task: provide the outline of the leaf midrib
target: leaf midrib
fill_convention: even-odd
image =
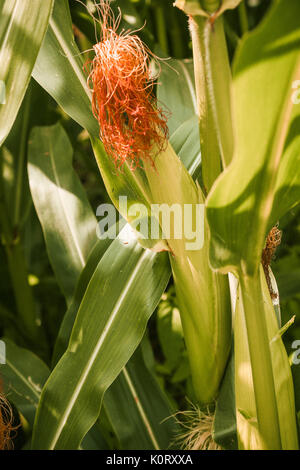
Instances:
[[[0,55],[0,64],[2,60],[2,56],[5,50],[9,37],[11,30],[14,24],[14,17],[20,0],[16,0],[16,3],[13,9],[5,35],[1,46]]]
[[[68,212],[65,207],[61,192],[63,189],[60,183],[60,180],[57,172],[55,160],[53,156],[54,151],[53,153],[52,139],[48,139],[49,143],[49,150],[51,165],[55,182],[55,186],[57,189],[58,196],[63,210],[69,231],[71,234],[74,245],[78,254],[79,259],[83,268],[85,265],[85,258],[80,246],[73,229],[71,221],[69,217]]]
[[[36,397],[37,399],[37,403],[36,401],[35,406],[37,406],[40,398],[40,395],[34,388],[30,383],[28,379],[22,374],[20,373],[18,369],[13,366],[13,364],[8,360],[10,359],[6,359],[6,365],[8,365],[13,371],[21,380],[33,393]]]
[[[122,372],[127,383],[130,391],[133,397],[134,402],[140,415],[147,432],[154,446],[155,450],[159,450],[161,448],[160,447],[157,440],[151,427],[151,425],[142,406],[141,401],[138,397],[138,394],[130,378],[129,372],[127,370],[125,366]]]
[[[92,100],[92,94],[88,88],[87,89],[87,84],[84,76],[70,49],[67,43],[64,39],[64,38],[61,34],[59,28],[58,28],[54,19],[53,16],[52,16],[49,22],[50,26],[53,31],[54,35],[56,38],[62,49],[66,55],[66,57],[71,65],[83,88],[90,101]]]
[[[79,395],[87,377],[91,370],[102,346],[119,311],[121,305],[136,277],[139,272],[140,267],[144,261],[149,255],[147,251],[143,251],[140,258],[135,267],[131,275],[128,279],[124,287],[115,304],[115,306],[110,315],[105,327],[102,332],[99,338],[92,354],[89,360],[83,370],[77,382],[77,384],[70,398],[69,404],[66,408],[60,419],[60,422],[49,446],[50,450],[54,449],[59,439],[63,429],[70,414]]]

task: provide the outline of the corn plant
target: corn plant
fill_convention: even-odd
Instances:
[[[14,445],[24,449],[164,449],[184,446],[189,449],[298,449],[299,375],[294,356],[289,357],[282,335],[293,328],[294,316],[282,325],[278,285],[270,265],[281,240],[281,224],[300,204],[299,140],[300,28],[300,3],[294,0],[272,0],[256,18],[245,0],[176,0],[174,6],[167,2],[34,0],[3,0],[0,6],[0,151],[1,155],[0,216],[5,300],[0,305],[1,333],[0,446]],[[97,221],[96,217],[114,213],[116,207],[119,217]],[[182,402],[176,401],[175,387],[179,382]],[[158,334],[153,333],[151,316],[156,316]],[[153,352],[167,359],[160,366]],[[96,198],[92,194],[88,177],[94,182]],[[170,374],[169,386],[161,377]],[[74,145],[77,165],[73,168]],[[167,213],[169,225],[163,223]]]

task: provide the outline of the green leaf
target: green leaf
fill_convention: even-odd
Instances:
[[[3,192],[7,209],[9,216],[11,225],[16,226],[20,228],[25,221],[32,203],[29,187],[26,168],[27,142],[32,116],[30,112],[31,107],[32,87],[30,82],[25,96],[21,105],[14,123],[5,141],[0,150],[0,156],[2,163]]]
[[[258,29],[244,38],[236,56],[234,66],[234,86],[233,101],[235,114],[236,136],[235,154],[232,163],[220,176],[212,189],[207,202],[207,214],[212,236],[211,245],[211,260],[213,267],[225,271],[236,270],[240,266],[245,273],[252,274],[258,267],[267,233],[275,219],[299,200],[299,182],[295,181],[294,174],[297,154],[293,146],[288,145],[284,154],[284,146],[293,115],[292,86],[296,78],[300,76],[300,57],[299,53],[300,35],[300,26],[297,19],[300,13],[300,5],[298,1],[292,0],[287,8],[285,1],[277,2]],[[278,197],[288,193],[287,202],[280,203],[278,211],[276,206],[276,192]],[[285,192],[279,191],[284,187]]]
[[[58,335],[53,353],[52,362],[54,367],[65,351],[67,347],[75,321],[77,313],[89,282],[99,262],[113,241],[113,235],[118,233],[120,227],[123,228],[125,224],[125,220],[121,220],[117,227],[111,227],[111,237],[109,230],[107,234],[109,236],[106,238],[99,239],[92,250],[87,262],[85,266],[82,270],[78,281],[72,301],[67,311],[64,316]],[[60,255],[59,252],[55,262],[55,264],[59,263]],[[76,273],[79,274],[80,270]]]
[[[299,416],[300,408],[300,363],[296,363],[291,366],[294,385],[295,397],[295,404],[296,410]],[[296,352],[297,356],[297,360],[299,360],[299,345],[298,347],[295,352]],[[300,423],[299,421],[298,426],[299,428]]]
[[[297,261],[297,267],[292,269],[290,265],[288,270],[278,271],[276,278],[279,288],[280,296],[282,300],[286,300],[294,297],[299,293],[300,277],[300,268],[298,268],[299,264],[298,265],[298,260],[294,260]]]
[[[168,280],[167,258],[165,254],[157,255],[136,245],[136,240],[129,237],[127,225],[104,255],[99,264],[89,284],[78,313],[68,348],[52,373],[43,391],[34,431],[33,448],[54,449],[77,449],[83,437],[98,417],[103,393],[114,380],[127,362],[143,336],[148,318],[152,313]],[[56,393],[59,386],[60,394]],[[126,330],[126,342],[124,336]],[[65,377],[70,378],[66,382]]]
[[[5,103],[0,105],[0,147],[10,131],[18,112],[30,80],[31,73],[47,28],[48,23],[52,8],[53,1],[36,0],[34,3],[30,0],[3,0],[0,6],[0,81],[4,82],[5,90]]]
[[[213,438],[222,448],[229,449],[237,449],[238,445],[237,440],[236,413],[235,406],[235,388],[234,365],[234,354],[233,349],[227,365],[222,383],[221,383],[219,396],[216,405],[213,430]]]
[[[279,219],[300,202],[300,174],[299,170],[300,162],[300,140],[299,133],[300,125],[299,105],[294,105],[294,109],[292,114],[291,123],[284,150],[281,160],[276,181],[276,191],[272,211],[270,218],[271,224],[275,224]]]
[[[102,436],[98,423],[96,423],[85,436],[80,447],[80,450],[109,450],[108,444],[106,442]]]
[[[162,64],[157,93],[159,103],[171,113],[168,120],[168,127],[171,136],[179,127],[181,125],[197,114],[197,105],[194,78],[194,73],[193,62],[191,59],[183,60],[168,60],[166,64]]]
[[[97,241],[84,269],[72,252],[74,244],[69,242],[69,238],[76,240],[79,251],[83,251],[87,254],[97,239],[96,234],[96,220],[93,215],[83,189],[74,171],[70,171],[71,165],[71,151],[70,144],[62,128],[57,125],[52,127],[35,129],[34,139],[31,145],[35,142],[36,149],[42,149],[42,154],[37,151],[33,155],[39,160],[37,162],[30,156],[30,165],[39,164],[44,173],[40,176],[30,170],[31,186],[35,186],[35,199],[39,205],[39,216],[44,229],[47,247],[54,271],[58,274],[59,283],[65,291],[66,282],[71,293],[80,274],[80,278],[74,296],[67,312],[64,317],[59,333],[55,347],[53,362],[56,363],[67,347],[71,333],[79,307],[91,277],[105,252],[113,240],[109,238],[104,238]],[[159,418],[164,419],[168,414],[167,404],[156,394],[157,400],[164,409],[164,415]],[[76,200],[74,195],[79,196],[77,204],[67,205],[67,199],[65,194]],[[55,189],[50,179],[54,172],[60,180]],[[52,156],[53,165],[48,169],[48,159],[43,154],[43,150]],[[116,394],[120,392],[120,386],[117,379],[113,386]],[[144,373],[141,383],[147,379],[148,371],[144,368]],[[138,409],[131,409],[132,416],[139,416]],[[71,272],[67,275],[65,271],[68,259]],[[143,443],[144,436],[137,432],[133,438],[139,437]],[[56,236],[54,244],[51,236],[54,226]],[[91,220],[89,224],[85,224],[85,219]],[[121,227],[124,226],[125,221],[120,221]],[[69,153],[68,159],[61,158]],[[78,217],[84,212],[84,219]],[[63,197],[58,197],[61,190]],[[68,221],[72,222],[73,231]],[[143,434],[148,434],[146,427]],[[86,230],[91,225],[91,231]],[[130,389],[126,392],[130,396]],[[164,290],[164,284],[160,289]],[[113,234],[116,229],[112,228]],[[110,400],[111,405],[114,400]],[[52,172],[53,167],[56,171]]]
[[[183,334],[179,311],[174,298],[175,293],[173,289],[164,295],[163,298],[159,305],[157,312],[157,331],[159,340],[165,359],[164,367],[168,368],[170,371],[174,370],[181,360],[184,349]]]
[[[143,449],[166,448],[169,444],[174,427],[174,422],[170,419],[166,425],[162,425],[163,420],[169,417],[171,413],[166,399],[147,368],[138,349],[117,378],[106,392],[104,396],[103,405],[106,414],[110,419],[111,425],[123,449]],[[96,268],[98,263],[111,243],[112,239],[98,240],[85,267],[82,272],[71,304],[63,320],[56,343],[52,362],[57,362],[66,349],[81,301],[91,277]],[[149,406],[148,396],[155,401],[156,407]],[[83,447],[87,444],[87,437],[90,431],[84,440]],[[121,220],[121,229],[126,221]],[[133,375],[134,379],[129,378]]]
[[[132,357],[117,379],[109,389],[104,398],[104,403],[105,409],[120,443],[122,449],[131,450],[156,449],[156,450],[169,448],[171,441],[175,434],[178,428],[173,417],[171,407],[167,406],[167,401],[165,396],[154,377],[146,367],[142,355],[141,348],[139,348]]]
[[[139,448],[143,449],[164,448],[168,446],[174,430],[174,422],[170,419],[166,425],[162,425],[163,420],[169,417],[171,413],[166,398],[163,394],[145,365],[138,349],[120,374],[104,395],[103,405],[106,415],[109,416],[111,425],[121,444],[122,448],[131,449]],[[66,349],[81,301],[91,277],[104,253],[112,242],[108,237],[107,239],[98,241],[93,250],[85,267],[82,272],[71,304],[63,320],[56,343],[53,359],[55,365]],[[149,394],[156,405],[154,410],[148,404]],[[83,447],[87,444],[87,437],[90,431],[84,440]],[[126,221],[121,220],[121,229]],[[132,382],[131,375],[134,375],[134,386]]]
[[[188,59],[186,60],[172,60],[167,63],[162,65],[157,92],[159,103],[163,105],[170,113],[168,121],[168,126],[170,134],[170,142],[176,153],[190,174],[196,179],[199,175],[201,160],[199,130],[199,120],[197,114],[197,109],[196,94],[194,80],[194,70],[192,60]]]
[[[2,338],[6,346],[6,358],[0,358],[0,369],[3,380],[4,389],[5,393],[9,399],[25,417],[32,427],[34,420],[36,410],[39,402],[41,391],[50,373],[50,371],[46,364],[40,360],[37,356],[30,351],[15,345],[10,339]]]
[[[182,123],[172,135],[170,138],[170,142],[176,153],[188,171],[193,177],[195,180],[199,177],[201,161],[198,118],[197,116],[193,116],[193,117]]]
[[[72,28],[72,22],[67,0],[60,0],[55,2],[52,15],[50,19],[48,30],[41,48],[32,74],[34,78],[58,103],[65,111],[69,115],[92,135],[98,136],[99,132],[98,124],[92,113],[91,104],[91,93],[87,86],[87,78],[83,72],[83,68],[84,62],[75,43]]]
[[[85,265],[89,253],[94,245],[96,237],[96,220],[78,177],[72,167],[72,148],[64,130],[61,125],[57,125],[49,127],[34,128],[30,137],[28,151],[29,164],[28,168],[30,187],[34,204],[42,226],[46,242],[49,257],[59,283],[69,303],[71,299],[79,274]]]

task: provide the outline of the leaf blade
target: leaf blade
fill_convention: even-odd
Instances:
[[[79,274],[85,265],[88,255],[95,242],[96,220],[78,177],[72,167],[72,149],[66,134],[60,124],[49,127],[34,128],[31,134],[28,147],[29,157],[28,169],[30,188],[36,210],[42,225],[49,255],[59,283],[69,303],[72,297],[74,286],[77,281]]]
[[[0,33],[0,61],[1,65],[0,74],[0,80],[5,83],[6,93],[6,100],[5,104],[0,104],[0,146],[1,146],[11,129],[21,104],[30,80],[31,73],[46,31],[53,4],[52,0],[46,2],[42,0],[38,0],[33,4],[28,0],[13,0],[5,0],[0,7],[1,18]]]
[[[170,274],[165,268],[168,259],[163,255],[158,262],[158,256],[137,246],[134,242],[126,241],[126,248],[120,255],[119,246],[123,243],[119,237],[113,243],[102,259],[92,278],[83,300],[76,319],[68,349],[52,373],[47,385],[44,390],[39,413],[36,424],[33,444],[34,448],[77,448],[82,438],[100,412],[99,398],[116,377],[131,355],[141,339],[148,319],[161,294],[161,284],[166,285]],[[56,382],[61,383],[62,370],[68,370],[73,384],[65,393],[55,397],[58,404],[53,403],[53,397],[51,391],[56,389]],[[116,292],[116,283],[113,287],[109,281],[114,275],[111,269],[113,265],[116,272],[122,272],[122,276],[118,280],[118,292]],[[47,411],[52,407],[60,410],[64,410],[57,423],[53,415]],[[126,344],[119,341],[125,327],[127,329]],[[99,298],[102,299],[102,318],[98,316]],[[124,313],[130,309],[130,323],[126,315],[124,324]],[[75,366],[77,356],[81,364],[80,371]],[[145,284],[146,278],[150,284],[145,293]],[[90,400],[96,390],[97,400]],[[127,238],[124,229],[119,236]],[[153,271],[161,273],[161,277],[153,275]],[[126,269],[121,269],[127,257]],[[112,328],[118,322],[118,331]],[[91,322],[91,318],[97,319],[97,323]],[[80,412],[86,408],[85,416]],[[131,257],[128,263],[128,249]],[[142,274],[136,282],[141,269]],[[110,271],[110,277],[104,274]],[[140,293],[143,285],[144,293]],[[87,392],[89,396],[87,405]],[[98,354],[102,351],[101,358]],[[47,428],[47,433],[42,431]]]
[[[1,363],[1,375],[4,380],[4,390],[9,399],[15,404],[27,420],[32,427],[33,425],[35,413],[38,406],[41,390],[49,375],[50,371],[46,364],[39,358],[29,350],[20,347],[14,344],[11,340],[4,338],[6,349],[6,357]]]

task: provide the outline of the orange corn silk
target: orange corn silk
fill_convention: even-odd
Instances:
[[[165,147],[168,132],[167,119],[162,109],[158,108],[153,91],[155,80],[151,75],[150,64],[150,52],[137,35],[129,32],[117,34],[116,30],[118,26],[107,3],[103,2],[100,6],[102,40],[94,46],[95,56],[92,62],[88,82],[93,92],[92,105],[93,113],[99,122],[100,130],[100,136],[106,151],[114,160],[118,168],[126,161],[133,168],[140,166],[141,161],[149,158],[153,164],[153,158]]]

